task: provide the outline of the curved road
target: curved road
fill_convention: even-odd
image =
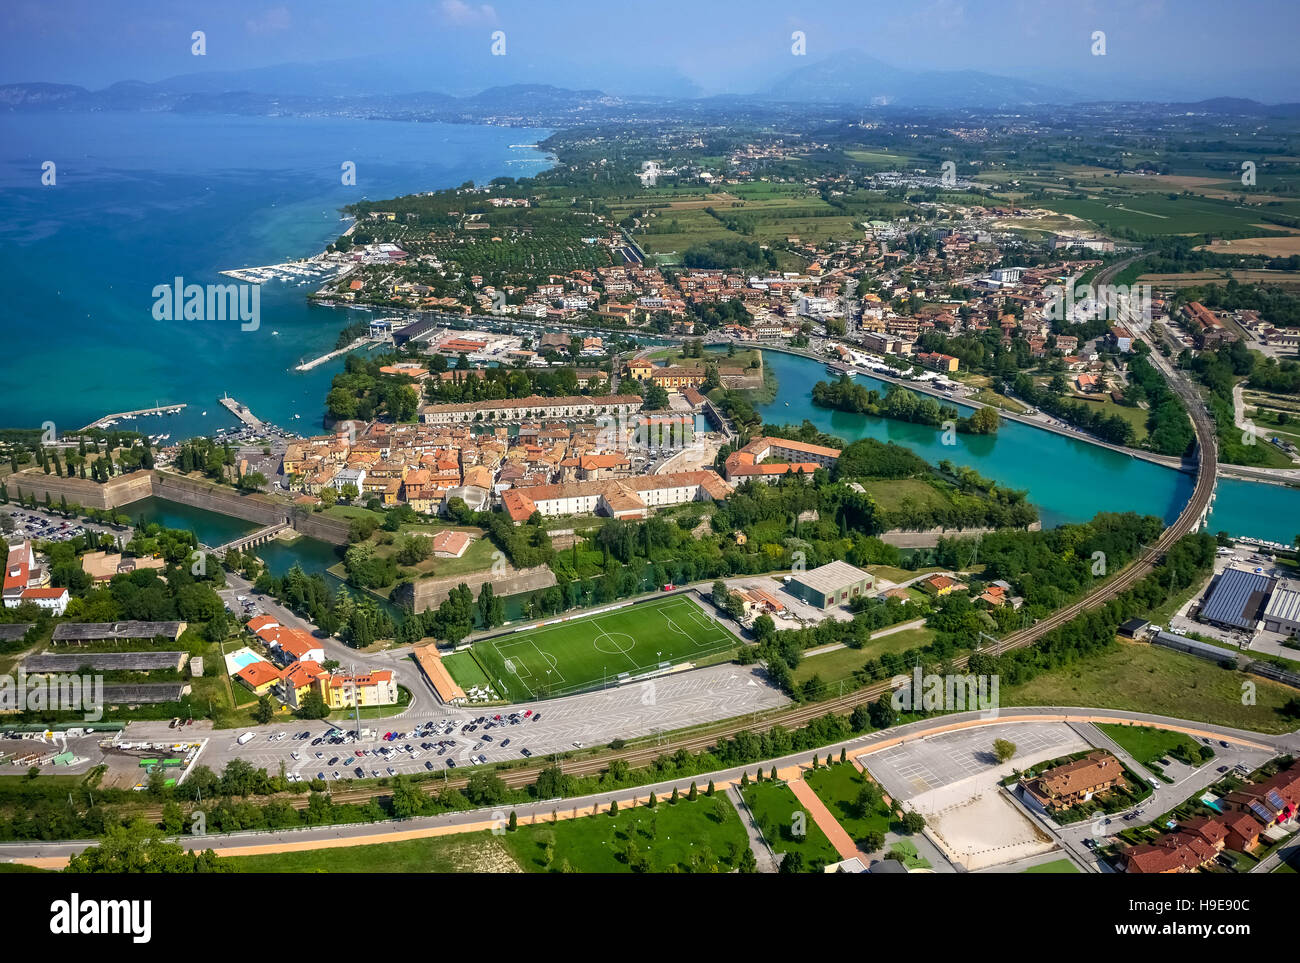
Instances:
[[[1144,713],[1076,707],[1029,707],[1004,709],[993,718],[979,712],[956,713],[878,731],[810,751],[801,751],[778,758],[653,784],[573,798],[441,814],[436,816],[380,823],[336,825],[270,832],[235,833],[218,837],[181,837],[180,842],[188,849],[213,848],[220,857],[371,844],[500,828],[512,809],[523,824],[561,818],[571,818],[606,809],[613,800],[624,806],[645,803],[652,791],[661,800],[670,796],[674,788],[684,794],[693,781],[702,790],[711,780],[720,792],[736,786],[744,773],[777,768],[779,778],[793,778],[810,765],[813,756],[837,756],[841,750],[857,760],[904,743],[956,731],[1015,723],[1135,723],[1276,753],[1300,754],[1300,732],[1274,735]],[[61,868],[70,856],[98,843],[94,840],[0,843],[0,862],[17,861],[47,868]]]

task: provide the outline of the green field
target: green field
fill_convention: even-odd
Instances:
[[[528,700],[578,692],[651,671],[663,663],[695,661],[729,652],[738,644],[737,638],[688,598],[673,597],[553,624],[544,624],[475,643],[469,650],[497,689],[513,700]],[[447,666],[459,684],[465,685],[454,664]]]
[[[867,778],[851,763],[837,763],[806,774],[805,780],[854,841],[861,846],[869,833],[879,833],[882,837],[890,831],[893,818],[890,808],[882,801],[868,812],[863,812],[858,805],[858,796],[867,784]]]
[[[1054,199],[1045,203],[1050,209],[1073,215],[1098,225],[1105,230],[1128,229],[1140,235],[1169,235],[1207,233],[1258,236],[1266,232],[1254,226],[1259,223],[1260,210],[1232,202],[1195,196],[1179,196],[1171,198],[1164,194],[1152,193],[1128,196],[1113,193],[1097,199]]]
[[[792,791],[784,783],[764,782],[751,784],[742,790],[742,795],[756,822],[773,851],[779,854],[799,851],[803,855],[806,871],[817,872],[825,865],[840,861],[840,855],[815,821],[808,815]],[[802,823],[803,835],[797,835],[793,830]],[[801,814],[796,823],[795,813]]]
[[[221,865],[237,873],[346,873],[369,872],[412,873],[516,873],[575,872],[584,873],[675,872],[730,872],[738,867],[742,851],[748,847],[747,835],[734,809],[721,791],[712,799],[701,793],[694,803],[683,798],[674,805],[662,799],[654,810],[645,807],[623,808],[613,817],[603,810],[596,815],[521,826],[502,835],[480,832],[345,847],[222,858]]]
[[[1139,763],[1148,767],[1180,747],[1194,754],[1200,748],[1196,742],[1184,734],[1150,727],[1107,724],[1098,724],[1098,728],[1125,750]]]
[[[527,872],[555,872],[567,869],[577,872],[599,873],[656,872],[729,872],[738,867],[742,851],[748,848],[747,834],[733,806],[721,791],[709,799],[702,790],[694,802],[681,798],[675,805],[662,798],[654,810],[642,805],[621,809],[613,818],[604,811],[596,815],[519,827],[519,831],[500,837],[519,865]]]
[[[1269,733],[1292,732],[1296,723],[1279,710],[1293,698],[1295,691],[1277,683],[1213,664],[1189,655],[1144,644],[1120,643],[1117,647],[1043,673],[1028,682],[1002,689],[1002,705],[1088,706],[1139,711]],[[1255,685],[1255,705],[1242,705],[1242,683],[1248,680]]]
[[[847,647],[803,658],[794,673],[794,681],[801,684],[816,675],[827,685],[833,685],[850,678],[870,660],[889,652],[900,653],[912,648],[922,648],[934,642],[935,632],[926,626],[898,631],[869,640],[860,650]]]
[[[1077,874],[1079,871],[1070,859],[1060,859],[1036,865],[1022,871],[1025,874]]]

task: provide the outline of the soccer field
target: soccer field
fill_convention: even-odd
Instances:
[[[665,663],[693,661],[725,652],[738,644],[737,638],[688,598],[675,597],[524,631],[472,644],[470,651],[494,684],[514,702],[568,694],[619,681],[620,676],[646,673]]]

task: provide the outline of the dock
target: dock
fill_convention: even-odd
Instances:
[[[295,366],[294,370],[302,372],[308,371],[337,357],[345,355],[370,343],[378,344],[382,342],[378,339],[367,336],[364,336],[355,340],[348,345]]]
[[[105,427],[109,422],[136,418],[142,416],[172,414],[178,413],[187,406],[185,402],[180,404],[162,405],[145,409],[109,414],[83,427],[79,431],[87,431]]]
[[[226,395],[217,400],[243,423],[255,429],[261,429],[265,427],[263,422],[252,414],[251,410],[245,405]]]

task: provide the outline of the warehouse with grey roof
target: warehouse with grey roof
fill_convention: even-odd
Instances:
[[[79,644],[109,641],[135,641],[165,638],[176,641],[185,630],[187,623],[183,621],[152,622],[144,621],[122,621],[109,623],[61,623],[55,627],[51,640],[56,644],[72,643]]]
[[[811,570],[792,574],[786,586],[787,591],[809,604],[825,609],[846,603],[870,592],[874,584],[874,578],[870,573],[841,561],[837,560]]]
[[[1263,574],[1235,568],[1227,568],[1221,574],[1212,587],[1197,616],[1201,621],[1225,628],[1253,633],[1258,627],[1269,599],[1277,580]]]
[[[1264,611],[1264,621],[1266,631],[1288,634],[1300,634],[1300,582],[1287,580],[1280,583],[1274,590]]]

